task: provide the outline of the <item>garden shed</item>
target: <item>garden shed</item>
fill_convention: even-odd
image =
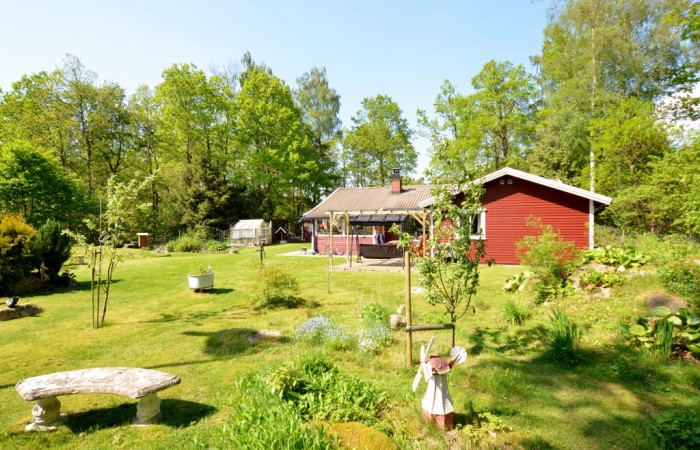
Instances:
[[[271,243],[272,239],[272,226],[271,222],[267,222],[262,219],[248,219],[237,222],[231,229],[231,233],[230,238],[232,243],[246,245],[259,245],[262,243]]]

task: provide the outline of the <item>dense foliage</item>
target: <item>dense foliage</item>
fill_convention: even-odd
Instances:
[[[369,383],[341,371],[329,361],[319,357],[306,357],[294,363],[286,364],[268,373],[259,372],[251,374],[238,381],[230,395],[229,402],[235,413],[222,426],[220,440],[223,447],[242,448],[278,448],[323,449],[337,448],[337,441],[321,426],[319,421],[376,423],[378,417],[387,407],[387,395]]]
[[[36,235],[36,231],[31,225],[26,223],[22,216],[10,214],[0,215],[0,292],[5,293],[15,293],[15,283],[23,279],[24,274],[32,269],[33,263],[31,256],[31,244]]]
[[[40,227],[36,238],[32,244],[32,255],[40,265],[43,264],[50,281],[56,279],[64,263],[70,258],[72,249],[73,239],[64,232],[64,228],[60,223],[53,220],[47,220],[45,224]]]

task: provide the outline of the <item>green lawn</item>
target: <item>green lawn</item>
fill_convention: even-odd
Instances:
[[[444,436],[425,424],[420,415],[421,388],[415,395],[410,389],[415,367],[405,367],[406,334],[396,332],[394,345],[373,357],[353,351],[334,352],[295,343],[295,329],[309,317],[323,314],[353,329],[358,327],[362,305],[377,300],[391,312],[404,302],[404,273],[328,272],[326,258],[280,255],[301,248],[298,244],[267,247],[267,263],[284,265],[298,276],[302,298],[318,303],[318,307],[256,311],[250,295],[258,254],[252,249],[244,249],[238,254],[181,254],[163,256],[135,251],[117,268],[104,329],[92,330],[89,273],[85,266],[75,267],[79,290],[21,297],[20,302],[37,304],[46,310],[41,316],[0,323],[0,448],[164,448],[205,448],[232,412],[226,397],[233,384],[245,374],[277,366],[311,352],[321,352],[343,370],[370,381],[389,393],[392,405],[382,422],[399,445],[406,448],[468,448],[480,433],[478,428],[465,427]],[[496,266],[483,268],[476,313],[468,313],[457,324],[457,342],[469,350],[469,360],[448,375],[458,423],[472,423],[476,413],[489,413],[493,433],[480,440],[483,447],[564,449],[655,448],[647,432],[649,411],[697,407],[700,382],[697,363],[667,361],[629,350],[623,344],[617,327],[634,313],[644,313],[646,294],[662,290],[655,276],[632,278],[609,299],[596,299],[580,294],[559,304],[585,331],[582,343],[584,363],[568,369],[542,359],[550,305],[534,305],[525,295],[504,293],[501,288],[507,277],[522,268]],[[135,401],[124,397],[100,394],[61,397],[62,411],[68,415],[67,425],[52,433],[26,433],[22,430],[31,418],[31,405],[19,396],[13,386],[22,379],[45,373],[99,366],[128,366],[158,369],[178,375],[183,383],[161,393],[164,422],[143,429],[127,425],[135,411]],[[215,289],[204,293],[189,292],[185,275],[195,263],[211,264],[216,273]],[[414,324],[442,322],[441,310],[428,306],[420,296],[413,296]],[[514,298],[531,313],[522,326],[507,323],[502,309],[507,298]],[[288,339],[249,344],[246,337],[258,329],[279,329]],[[449,332],[437,332],[435,352],[446,354],[450,346]],[[414,361],[430,333],[414,334]]]

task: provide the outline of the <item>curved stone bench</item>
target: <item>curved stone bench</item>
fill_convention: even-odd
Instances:
[[[136,416],[133,420],[134,425],[146,425],[158,421],[162,415],[157,392],[180,383],[180,378],[174,375],[154,370],[138,368],[109,367],[76,370],[49,374],[28,378],[17,383],[15,387],[19,394],[27,401],[38,401],[32,410],[33,422],[24,428],[28,431],[45,431],[54,430],[57,424],[62,421],[58,396],[91,393],[105,393],[121,395],[136,399],[139,399]]]

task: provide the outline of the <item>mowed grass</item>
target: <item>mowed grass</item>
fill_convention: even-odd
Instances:
[[[414,333],[414,365],[407,368],[405,332],[396,333],[394,346],[375,356],[352,351],[336,352],[295,343],[295,329],[310,316],[326,315],[354,330],[359,327],[362,305],[374,300],[392,312],[405,301],[404,273],[328,271],[327,258],[281,255],[301,249],[299,244],[266,247],[266,264],[280,264],[296,274],[302,296],[316,307],[257,311],[253,306],[252,290],[256,277],[255,263],[259,256],[254,249],[244,249],[238,254],[176,254],[168,257],[134,250],[116,269],[104,329],[91,328],[90,271],[84,266],[75,267],[79,289],[71,292],[36,293],[19,301],[39,305],[45,310],[41,316],[0,323],[0,448],[207,448],[233,412],[228,395],[233,384],[247,373],[279,366],[311,352],[319,352],[346,371],[371,381],[390,394],[391,406],[382,423],[402,448],[468,448],[476,442],[473,432],[463,429],[444,435],[423,422],[419,412],[424,383],[415,394],[410,390],[420,346],[429,340],[430,332]],[[579,295],[558,304],[585,331],[582,342],[583,364],[565,368],[544,359],[551,305],[534,305],[525,294],[506,294],[501,289],[508,276],[523,270],[518,267],[483,267],[475,314],[469,311],[457,324],[457,343],[467,348],[470,358],[448,376],[459,425],[470,422],[476,413],[487,412],[498,418],[499,426],[478,445],[511,448],[655,448],[647,432],[650,411],[697,407],[700,382],[697,363],[668,361],[630,350],[623,343],[617,327],[635,313],[644,313],[646,295],[661,289],[655,276],[632,278],[608,300]],[[23,427],[30,421],[32,404],[23,400],[14,389],[15,383],[25,378],[51,372],[103,366],[125,366],[157,369],[178,375],[183,383],[161,392],[163,423],[141,428],[129,426],[136,402],[125,397],[101,394],[65,396],[60,398],[67,425],[52,433],[25,433]],[[188,291],[186,275],[195,264],[211,265],[215,272],[215,289],[200,294]],[[413,324],[443,323],[442,309],[428,306],[421,295],[413,295]],[[503,311],[507,299],[514,299],[528,314],[523,325],[512,325]],[[247,337],[258,330],[280,330],[286,339],[249,344]],[[434,353],[446,355],[450,346],[450,332],[437,332]]]

